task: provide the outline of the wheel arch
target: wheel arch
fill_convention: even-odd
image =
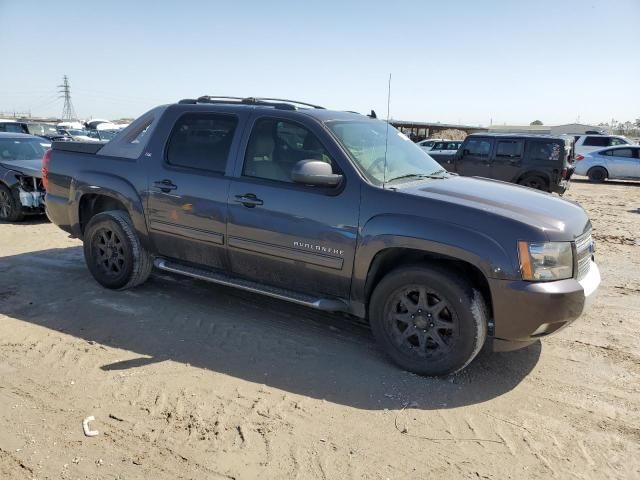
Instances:
[[[589,167],[586,173],[587,176],[589,176],[590,172],[597,168],[601,169],[605,171],[605,178],[610,178],[610,175],[608,170],[607,167],[601,164],[596,164],[598,165],[593,165]]]
[[[383,215],[372,219],[362,228],[354,266],[351,299],[358,315],[366,316],[366,309],[371,293],[384,274],[401,265],[420,263],[443,264],[453,267],[466,274],[475,282],[486,297],[487,303],[491,303],[491,299],[488,278],[511,279],[519,279],[519,269],[515,247],[509,252],[496,240],[481,232],[455,224],[442,221],[433,221],[425,222],[423,218],[406,215]],[[385,231],[396,232],[393,236]]]
[[[372,294],[378,284],[386,275],[395,270],[406,266],[417,265],[444,267],[457,272],[467,278],[473,286],[477,288],[484,297],[488,310],[492,314],[492,305],[491,290],[487,278],[480,268],[469,261],[443,254],[403,247],[390,247],[382,250],[377,253],[371,262],[364,287],[365,305],[368,305]]]
[[[142,200],[132,185],[122,179],[109,176],[108,179],[92,179],[91,183],[86,182],[80,183],[72,181],[70,196],[76,208],[72,210],[75,217],[72,221],[79,238],[83,237],[85,227],[92,217],[101,212],[111,210],[125,210],[130,218],[143,246],[149,248],[149,237]],[[109,187],[104,187],[100,185],[109,185]]]
[[[545,172],[538,170],[526,170],[518,175],[515,179],[514,183],[519,183],[527,177],[534,176],[541,177],[547,184],[548,187],[551,182],[551,178],[549,174]]]

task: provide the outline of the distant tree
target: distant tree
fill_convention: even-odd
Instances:
[[[640,128],[640,118],[637,118],[634,123],[635,127]]]
[[[543,122],[539,120],[534,120],[534,121],[529,124],[531,125],[543,125]]]

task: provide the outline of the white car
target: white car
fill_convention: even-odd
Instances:
[[[417,143],[418,146],[426,150],[431,150],[434,145],[438,142],[448,141],[447,139],[435,138],[429,138],[431,139],[426,139],[421,141]]]
[[[575,137],[574,150],[575,155],[584,155],[589,152],[601,149],[607,147],[632,144],[633,143],[624,136],[614,135],[601,135],[581,135]]]
[[[634,145],[626,145],[602,149],[576,155],[575,158],[575,174],[588,176],[590,181],[594,183],[601,183],[608,179],[621,179],[640,180],[640,146]]]

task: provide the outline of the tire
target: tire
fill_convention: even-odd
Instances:
[[[608,177],[608,173],[606,169],[602,167],[592,167],[588,172],[588,178],[591,183],[603,183]]]
[[[527,175],[519,180],[518,184],[531,188],[538,190],[547,191],[549,190],[547,181],[542,177],[538,175]]]
[[[85,230],[84,237],[84,255],[87,266],[96,281],[106,288],[122,290],[139,285],[146,281],[150,274],[153,266],[153,258],[142,246],[136,233],[130,218],[126,212],[118,210],[113,210],[100,213],[91,218]]]
[[[431,376],[443,376],[462,371],[476,356],[486,341],[488,317],[483,295],[461,277],[440,267],[416,266],[401,268],[390,273],[381,280],[373,292],[370,303],[370,321],[373,334],[385,353],[401,368],[420,375]]]
[[[24,220],[24,215],[21,210],[21,204],[12,191],[12,190],[3,184],[0,184],[0,221],[13,222],[18,222]]]

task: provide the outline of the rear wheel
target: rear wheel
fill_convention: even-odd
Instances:
[[[607,170],[602,167],[592,167],[588,172],[588,178],[591,183],[603,183],[608,176]]]
[[[548,185],[545,179],[538,175],[527,175],[521,179],[518,183],[521,185],[531,188],[539,190],[548,191]]]
[[[487,331],[487,316],[485,303],[482,295],[463,279],[442,268],[436,267],[405,267],[392,272],[382,279],[373,292],[370,304],[370,322],[375,337],[387,355],[402,368],[421,375],[438,376],[454,373],[463,369],[474,359],[485,342]]]
[[[89,221],[84,234],[84,254],[86,263],[94,278],[104,287],[112,289],[124,289],[136,286],[146,281],[152,269],[152,257],[142,246],[133,226],[130,218],[126,212],[114,210],[97,214]]]
[[[23,220],[24,216],[21,211],[21,206],[19,202],[8,187],[0,183],[0,220],[10,222],[17,222]]]

